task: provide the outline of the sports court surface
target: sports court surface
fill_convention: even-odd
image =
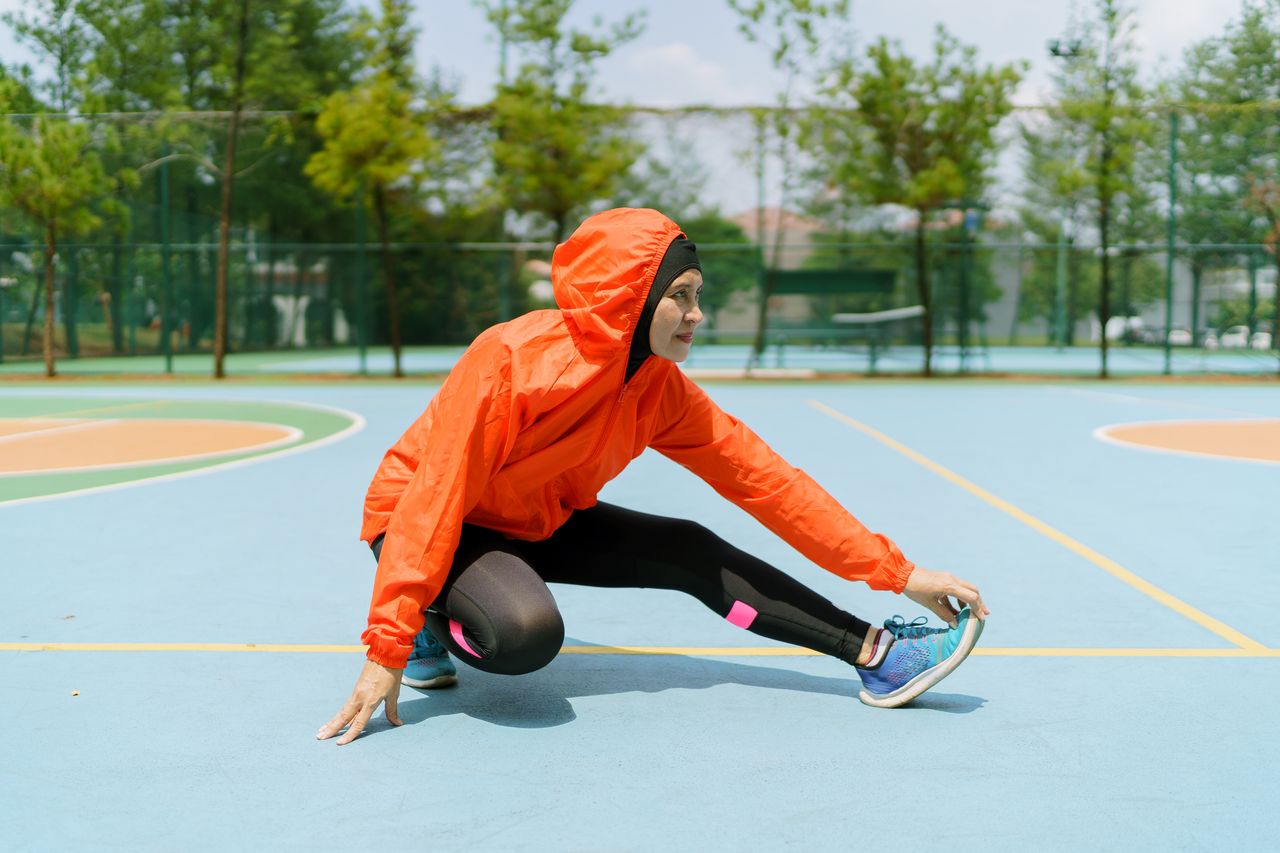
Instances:
[[[844,382],[708,384],[709,393],[916,561],[978,582],[993,613],[976,655],[931,693],[901,710],[877,711],[857,702],[857,678],[843,663],[755,638],[675,593],[553,587],[568,629],[565,652],[544,671],[514,679],[462,669],[456,690],[401,692],[402,729],[377,718],[368,733],[344,748],[312,737],[351,691],[374,563],[357,537],[362,493],[381,455],[428,401],[435,385],[413,380],[399,384],[13,384],[0,388],[0,701],[7,729],[0,755],[0,850],[752,850],[756,849],[1271,850],[1280,832],[1280,559],[1276,536],[1280,499],[1280,390],[1275,383]],[[910,602],[826,575],[674,463],[646,453],[601,495],[636,509],[692,517],[871,620],[920,613]]]

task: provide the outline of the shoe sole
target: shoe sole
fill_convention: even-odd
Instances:
[[[420,689],[435,689],[457,685],[457,675],[443,675],[428,679],[414,679],[402,674],[401,683],[404,685]]]
[[[872,707],[885,708],[897,707],[911,701],[937,684],[963,662],[975,646],[983,630],[984,622],[973,616],[966,626],[959,646],[946,660],[921,673],[901,687],[890,693],[878,696],[863,689],[859,694],[860,701]]]

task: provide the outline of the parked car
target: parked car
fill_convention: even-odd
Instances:
[[[1173,346],[1189,346],[1192,342],[1192,337],[1190,331],[1184,328],[1174,327],[1168,333],[1168,343]]]
[[[1201,345],[1204,349],[1211,350],[1217,350],[1219,347],[1219,340],[1217,334],[1211,330],[1205,332]]]
[[[1250,338],[1250,348],[1258,350],[1268,350],[1272,348],[1273,344],[1273,337],[1271,333],[1267,331],[1256,331]]]
[[[1248,327],[1243,325],[1236,325],[1230,327],[1223,332],[1218,340],[1219,345],[1225,349],[1242,349],[1248,347],[1250,334]]]

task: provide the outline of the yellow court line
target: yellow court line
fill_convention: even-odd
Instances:
[[[359,645],[317,644],[224,643],[87,643],[0,643],[0,652],[228,652],[353,654],[366,652],[367,648]],[[972,655],[998,657],[1181,657],[1280,658],[1280,649],[1199,648],[1053,648],[981,647],[973,650]],[[671,647],[602,645],[598,646],[566,646],[561,649],[562,654],[729,657],[799,657],[822,656],[820,652],[798,647]]]
[[[1159,588],[1112,560],[927,458],[919,453],[872,428],[815,400],[809,400],[809,405],[830,416],[847,424],[904,455],[1067,548],[1127,584],[1224,639],[1244,649],[1255,652],[1268,651],[1264,645]]]

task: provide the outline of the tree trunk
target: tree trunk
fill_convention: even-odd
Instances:
[[[47,377],[53,378],[56,374],[53,347],[54,341],[54,320],[55,310],[54,287],[54,266],[56,254],[56,223],[50,222],[46,228],[45,265],[45,292],[46,298],[43,334],[43,354]]]
[[[924,375],[929,378],[932,374],[931,355],[933,343],[933,313],[931,308],[929,284],[927,276],[927,260],[925,242],[925,210],[917,209],[918,217],[915,236],[915,254],[918,296],[920,303],[924,310],[923,321]]]
[[[217,274],[215,287],[214,378],[225,377],[224,362],[227,345],[228,312],[227,307],[227,288],[229,256],[229,233],[237,135],[242,104],[248,30],[249,0],[241,0],[238,26],[232,112],[228,126],[226,152],[224,161],[220,218]]]
[[[1201,284],[1203,267],[1200,261],[1193,256],[1191,263],[1192,279],[1191,330],[1192,346],[1197,347],[1201,345],[1202,341],[1199,330],[1200,320]]]
[[[79,298],[78,249],[73,247],[66,249],[66,273],[64,277],[62,294],[65,350],[70,358],[79,358],[78,331],[78,302]]]
[[[760,300],[757,315],[757,328],[751,351],[750,360],[753,365],[759,366],[763,359],[766,343],[767,319],[768,305],[775,288],[775,271],[765,258],[763,244],[761,249],[762,275]]]
[[[1065,342],[1067,346],[1074,346],[1074,336],[1077,318],[1076,309],[1079,286],[1079,258],[1074,246],[1074,234],[1067,239],[1068,265]]]
[[[401,359],[400,320],[394,272],[390,245],[385,193],[383,186],[379,184],[374,186],[375,214],[381,247],[382,263],[387,294],[391,342],[394,366],[393,375],[397,378],[403,377]]]
[[[31,339],[34,328],[35,317],[39,307],[40,298],[42,293],[42,280],[37,277],[34,282],[32,297],[24,329],[23,342],[19,353],[24,357],[30,354]]]

